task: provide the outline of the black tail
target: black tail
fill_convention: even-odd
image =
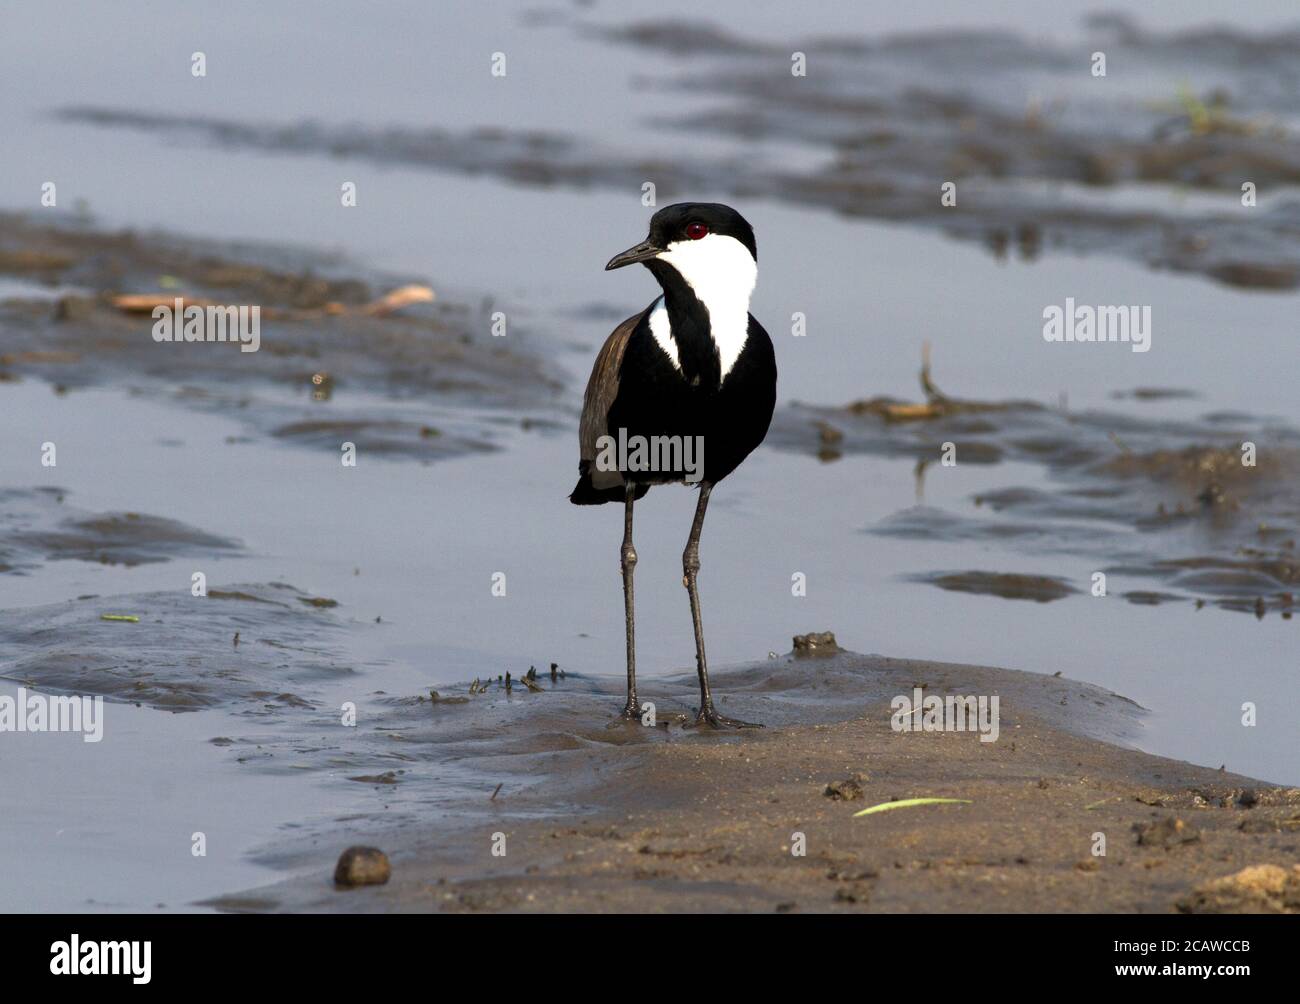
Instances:
[[[607,488],[596,488],[592,483],[590,475],[591,463],[584,460],[579,463],[580,477],[568,500],[574,505],[594,505],[624,502],[626,495],[625,485],[617,485]],[[637,483],[634,499],[639,499],[647,493],[650,485]]]

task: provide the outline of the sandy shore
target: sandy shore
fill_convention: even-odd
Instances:
[[[392,856],[392,879],[384,885],[341,891],[330,880],[338,847],[286,850],[282,863],[311,867],[297,879],[210,903],[225,910],[402,911],[879,911],[1275,911],[1300,909],[1300,869],[1291,870],[1300,844],[1300,791],[1124,748],[1140,731],[1141,709],[1124,698],[1076,681],[1008,670],[840,653],[781,657],[716,673],[724,713],[767,723],[762,731],[715,733],[683,728],[678,715],[691,708],[693,675],[645,682],[641,697],[657,703],[657,727],[609,724],[619,699],[613,681],[543,679],[544,689],[425,706],[433,719],[419,739],[443,744],[453,758],[471,754],[484,779],[483,793],[432,831],[357,829],[357,843],[376,843]],[[983,743],[976,732],[894,732],[890,700],[919,686],[928,694],[999,696],[1000,735]],[[969,803],[917,806],[854,818],[864,806],[916,797],[961,798]],[[1261,864],[1240,879],[1206,885]],[[852,797],[832,797],[828,785]]]

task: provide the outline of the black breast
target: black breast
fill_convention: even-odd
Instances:
[[[650,331],[648,311],[631,335],[621,366],[618,394],[609,411],[608,433],[616,438],[622,428],[628,436],[701,436],[705,480],[715,483],[732,472],[765,437],[775,405],[777,372],[771,340],[760,324],[750,315],[746,344],[729,373],[719,384],[718,352],[706,332],[672,325],[681,367],[676,367]],[[679,474],[646,472],[632,475],[634,480],[656,483],[682,480]]]

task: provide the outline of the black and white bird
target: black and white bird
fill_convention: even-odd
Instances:
[[[599,351],[587,386],[580,426],[580,478],[569,500],[581,506],[621,501],[625,506],[621,564],[625,599],[627,695],[623,718],[640,717],[636,690],[633,574],[637,559],[632,537],[633,505],[653,484],[698,482],[699,496],[683,559],[683,583],[689,594],[700,688],[700,707],[695,724],[719,727],[753,727],[717,713],[710,691],[697,585],[700,534],[712,488],[735,469],[765,438],[775,406],[777,372],[771,339],[748,310],[757,275],[757,246],[751,225],[731,207],[713,203],[683,203],[662,208],[651,219],[648,239],[609,260],[606,271],[637,263],[646,265],[663,291],[645,310],[619,324]],[[601,463],[603,452],[614,442],[638,442],[686,442],[702,447],[702,461],[692,469],[643,469],[645,465]]]

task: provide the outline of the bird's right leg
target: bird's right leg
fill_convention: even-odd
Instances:
[[[621,550],[621,564],[625,605],[627,688],[627,701],[620,717],[629,720],[637,720],[640,716],[636,691],[635,668],[635,639],[633,573],[638,559],[632,538],[635,485],[629,481],[626,485],[624,527],[624,535]]]
[[[763,728],[761,724],[750,723],[728,718],[719,714],[714,707],[709,684],[697,581],[700,568],[699,553],[699,540],[712,486],[708,481],[704,481],[699,490],[696,512],[683,556],[683,585],[688,589],[696,646],[697,669],[701,691],[701,705],[696,720],[696,726],[707,724],[715,728]]]

